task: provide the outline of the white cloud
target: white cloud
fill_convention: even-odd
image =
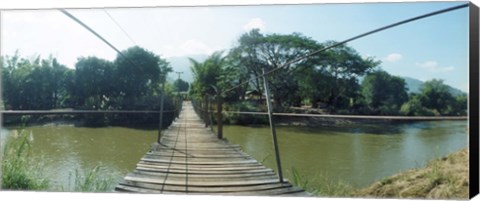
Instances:
[[[265,31],[266,27],[265,22],[260,18],[252,18],[248,23],[243,26],[243,28],[245,31],[249,31],[253,29],[260,29],[261,31]]]
[[[446,72],[451,71],[455,69],[453,66],[441,67],[439,65],[437,61],[425,61],[427,62],[420,63],[416,63],[416,65],[421,67],[431,72]]]
[[[188,40],[179,46],[182,53],[186,55],[201,54],[205,54],[209,55],[215,51],[215,50],[204,43],[200,41],[194,40]]]
[[[396,62],[402,59],[404,57],[400,54],[396,53],[391,53],[393,54],[389,54],[387,57],[383,58],[384,61],[391,62]]]
[[[417,63],[417,65],[423,67],[423,68],[432,69],[437,67],[438,65],[439,64],[435,61],[428,61],[421,63]]]

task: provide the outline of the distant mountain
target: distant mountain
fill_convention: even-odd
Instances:
[[[408,89],[408,93],[419,93],[420,91],[420,89],[423,84],[424,83],[420,80],[408,77],[402,77],[405,81]]]
[[[174,72],[183,72],[180,76],[181,79],[186,81],[190,83],[193,82],[193,75],[190,68],[191,64],[188,58],[191,58],[196,60],[200,62],[202,62],[209,56],[207,55],[189,55],[185,56],[171,57],[165,59],[171,64],[173,71],[173,72],[168,74],[168,81],[172,81],[172,82],[178,78],[178,74]]]
[[[408,92],[411,93],[419,93],[422,86],[425,83],[420,80],[414,78],[406,77],[402,77],[405,81],[408,88]],[[451,94],[455,96],[466,94],[466,93],[456,88],[447,85]]]

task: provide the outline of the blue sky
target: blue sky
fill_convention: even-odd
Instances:
[[[437,2],[405,3],[329,4],[246,6],[192,7],[174,8],[108,9],[68,10],[120,49],[125,49],[136,44],[156,53],[164,58],[202,54],[208,54],[218,50],[227,50],[234,46],[239,36],[252,28],[260,28],[263,33],[275,33],[288,34],[297,32],[321,42],[328,40],[340,41],[365,32],[405,19],[452,6],[463,4],[465,2]],[[447,84],[468,92],[468,9],[464,8],[404,25],[348,43],[363,56],[370,56],[382,61],[381,68],[394,75],[406,76],[422,80],[443,79]],[[60,62],[72,68],[78,56],[95,56],[111,60],[115,59],[116,53],[86,30],[56,10],[35,10],[33,11],[2,11],[2,54],[11,55],[17,48],[22,56],[40,55],[46,57],[51,54],[58,58]],[[109,13],[133,39],[135,43],[129,40],[110,18]]]

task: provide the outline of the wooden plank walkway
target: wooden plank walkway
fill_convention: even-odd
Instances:
[[[149,152],[141,159],[135,170],[127,175],[116,187],[117,192],[159,193],[168,194],[205,194],[228,195],[258,195],[303,196],[311,196],[307,192],[287,182],[280,183],[277,174],[271,169],[267,168],[252,157],[241,150],[240,146],[231,144],[223,140],[219,140],[204,124],[194,111],[190,102],[184,102],[181,114],[162,135],[161,144],[155,144]]]

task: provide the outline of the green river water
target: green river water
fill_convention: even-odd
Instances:
[[[325,126],[321,128],[314,128],[290,126],[283,126],[277,127],[278,138],[283,172],[292,181],[291,174],[293,167],[302,175],[312,180],[311,183],[315,183],[315,179],[320,175],[326,176],[335,181],[342,181],[357,188],[364,187],[375,181],[407,169],[423,166],[426,161],[436,158],[466,147],[468,143],[467,121],[434,121],[398,124],[364,125],[355,124],[339,126]],[[24,132],[32,135],[32,152],[33,156],[43,168],[46,176],[50,177],[54,185],[67,189],[72,181],[72,174],[77,170],[82,171],[98,165],[104,166],[117,181],[134,169],[136,164],[156,140],[157,130],[145,130],[116,127],[94,128],[88,128],[63,125],[45,125],[24,128]],[[232,143],[239,144],[245,151],[272,169],[276,169],[270,127],[224,126],[225,137]],[[4,139],[16,135],[13,127],[3,131]]]

